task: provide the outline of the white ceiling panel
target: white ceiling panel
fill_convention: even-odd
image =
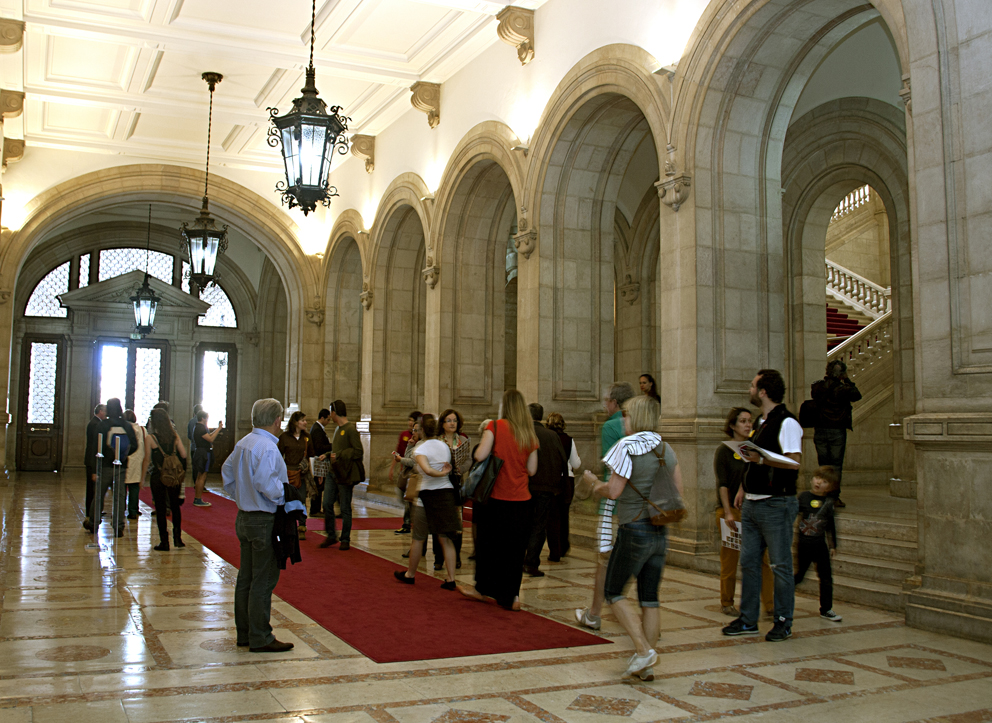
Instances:
[[[43,108],[42,131],[57,134],[69,134],[76,133],[95,138],[110,139],[118,112],[105,108],[91,107],[58,103],[44,103]]]
[[[50,82],[64,84],[77,84],[90,87],[112,88],[116,90],[125,90],[134,65],[138,49],[119,44],[81,38],[47,35],[47,42],[45,79]]]
[[[198,113],[185,118],[147,113],[141,113],[131,138],[136,141],[153,141],[164,140],[176,142],[182,145],[194,148],[201,148],[205,158],[207,134],[207,118],[205,114],[201,117]],[[229,134],[232,128],[231,124],[219,123],[214,119],[212,143],[218,146],[222,139]]]
[[[209,88],[201,76],[204,71],[220,72],[224,77],[215,89],[215,105],[223,104],[228,105],[236,101],[254,105],[254,99],[272,75],[272,69],[266,66],[249,64],[225,57],[221,54],[197,54],[165,51],[148,89],[148,94],[154,96],[180,94],[201,95],[206,103],[209,98]]]
[[[367,12],[350,23],[330,40],[332,45],[371,51],[403,59],[407,58],[430,34],[436,33],[446,25],[454,21],[459,14],[446,8],[409,2],[405,0],[383,0],[377,4],[370,3]]]
[[[189,27],[226,25],[262,33],[298,37],[310,23],[310,3],[297,0],[290,2],[240,2],[233,4],[228,0],[182,0],[178,14],[172,21],[172,25]]]
[[[147,21],[155,4],[156,0],[49,0],[43,4],[54,11],[71,11]],[[36,0],[32,5],[38,4]]]

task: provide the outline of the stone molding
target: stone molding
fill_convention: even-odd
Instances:
[[[440,100],[441,88],[440,84],[420,81],[409,87],[413,94],[411,98],[412,106],[419,111],[426,113],[428,117],[428,123],[431,129],[436,128],[440,122]]]
[[[532,253],[536,250],[538,235],[536,229],[530,229],[514,235],[514,245],[519,254],[523,255],[525,259],[529,259]]]
[[[368,281],[364,281],[360,298],[363,308],[368,312],[372,307],[374,299],[374,293],[370,287]]]
[[[621,297],[627,304],[632,306],[638,300],[640,293],[640,283],[632,280],[631,275],[627,274],[625,278],[625,283],[619,287]]]
[[[351,142],[351,151],[352,155],[365,161],[365,171],[370,174],[374,171],[375,141],[375,136],[363,135],[352,135]]]
[[[925,413],[906,417],[903,421],[903,432],[904,438],[919,447],[950,449],[965,451],[992,451],[992,414],[974,413]]]
[[[911,115],[912,111],[911,97],[912,93],[911,84],[911,76],[908,74],[904,74],[902,78],[903,87],[899,90],[899,95],[904,105],[906,112]]]
[[[23,111],[23,107],[25,95],[20,91],[0,90],[0,113],[3,119],[11,118],[19,116]]]
[[[534,10],[508,5],[495,16],[498,21],[497,34],[500,40],[516,48],[518,57],[522,65],[526,65],[534,58]]]
[[[435,264],[432,256],[427,256],[427,265],[422,271],[423,277],[429,288],[433,290],[438,282],[440,271],[439,266]]]
[[[22,48],[25,25],[24,21],[8,18],[0,18],[0,53],[12,53],[16,52]]]
[[[6,167],[11,162],[17,162],[23,158],[25,143],[24,139],[14,139],[3,137],[2,167]]]
[[[677,213],[683,203],[687,200],[691,186],[691,176],[686,174],[676,175],[673,166],[670,172],[666,170],[666,179],[655,183],[659,197],[664,204],[669,207]]]

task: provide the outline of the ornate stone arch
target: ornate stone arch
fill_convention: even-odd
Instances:
[[[418,216],[424,231],[425,243],[430,242],[433,223],[433,207],[432,194],[423,179],[415,173],[408,172],[400,175],[391,182],[382,197],[377,208],[375,220],[369,230],[369,250],[366,263],[370,287],[375,288],[375,277],[379,254],[387,224],[395,212],[404,206],[410,206]]]
[[[348,208],[336,219],[332,228],[324,257],[321,288],[326,290],[332,270],[330,260],[333,256],[337,245],[344,242],[350,238],[357,243],[361,255],[363,278],[367,280],[370,272],[369,262],[370,250],[370,232],[365,229],[363,218],[357,210]]]

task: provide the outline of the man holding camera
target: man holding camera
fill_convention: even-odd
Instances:
[[[814,440],[819,466],[831,466],[837,471],[838,484],[827,494],[835,499],[835,507],[845,507],[844,503],[839,499],[847,431],[852,429],[852,403],[862,399],[862,395],[852,380],[848,379],[846,364],[840,360],[833,360],[827,363],[825,378],[814,383],[811,388],[811,396],[816,405],[817,413],[817,421],[814,427]]]

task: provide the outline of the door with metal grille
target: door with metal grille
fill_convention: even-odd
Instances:
[[[17,468],[26,471],[59,471],[62,463],[62,407],[65,347],[62,337],[29,336],[24,338],[21,369],[21,408],[18,417],[18,443]]]
[[[146,426],[152,408],[162,397],[163,390],[167,389],[168,367],[168,346],[163,342],[109,340],[99,342],[95,393],[98,403],[104,403],[111,398],[119,398],[125,409],[133,409],[139,424]]]

